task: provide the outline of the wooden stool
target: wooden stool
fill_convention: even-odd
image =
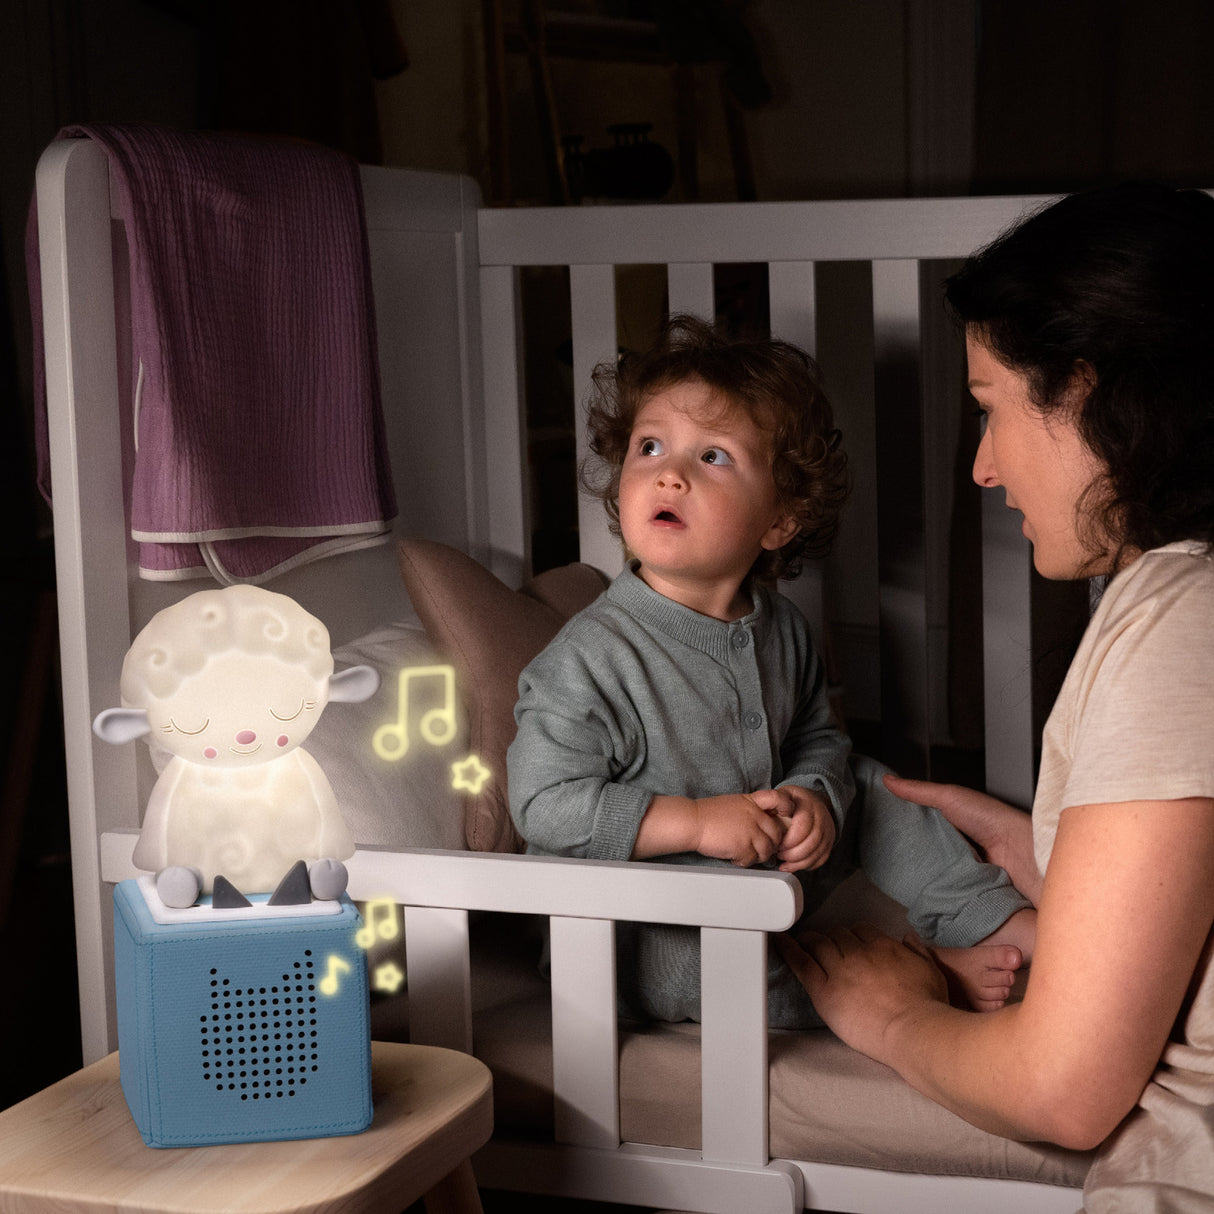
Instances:
[[[469,1158],[492,1134],[491,1076],[485,1065],[468,1055],[434,1047],[372,1043],[373,1123],[364,1133],[341,1137],[215,1146],[161,1149],[144,1146],[128,1110],[119,1083],[118,1054],[111,1054],[0,1113],[0,1212],[60,1214],[104,1210],[231,1214],[266,1211],[318,1212],[335,1209],[397,1213],[423,1195],[430,1214],[480,1214],[481,1209]]]

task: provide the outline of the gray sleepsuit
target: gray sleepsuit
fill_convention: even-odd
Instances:
[[[982,939],[1027,903],[1000,868],[979,862],[965,840],[938,812],[899,800],[884,787],[880,763],[851,753],[851,742],[831,721],[822,666],[803,617],[787,598],[756,586],[752,613],[728,624],[699,614],[656,593],[629,567],[522,672],[515,715],[519,730],[508,754],[510,811],[531,853],[617,860],[630,858],[641,819],[657,793],[700,797],[798,784],[818,792],[832,808],[839,836],[830,860],[820,870],[799,872],[807,915],[858,866],[876,886],[907,908],[910,923],[921,936],[943,946],[968,946]],[[621,924],[617,936],[621,1011],[636,1018],[699,1019],[699,931],[688,927]],[[802,987],[773,951],[769,964],[769,1024],[792,1029],[820,1024]],[[662,863],[726,865],[695,852],[659,857]]]

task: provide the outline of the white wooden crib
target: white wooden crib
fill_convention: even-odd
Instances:
[[[857,486],[836,554],[794,590],[818,626],[833,628],[846,708],[902,738],[913,763],[949,728],[940,703],[946,668],[949,496],[962,396],[957,344],[939,317],[939,268],[922,264],[970,253],[1038,200],[1024,198],[482,210],[474,184],[458,177],[369,168],[363,174],[378,314],[381,368],[402,533],[434,539],[469,553],[514,587],[530,571],[519,267],[569,266],[573,393],[580,401],[594,364],[617,353],[617,266],[665,266],[670,310],[712,314],[714,263],[765,265],[771,332],[814,350],[849,386],[835,395]],[[743,1211],[1074,1211],[1085,1160],[1061,1154],[1005,1167],[998,1139],[985,1159],[956,1162],[951,1175],[923,1174],[876,1117],[855,1161],[770,1157],[768,1036],[762,982],[766,933],[788,927],[799,913],[799,887],[785,875],[602,864],[445,850],[385,848],[367,836],[350,866],[353,897],[390,896],[405,907],[410,1030],[415,1040],[474,1050],[469,928],[485,911],[552,917],[552,1135],[517,1137],[499,1112],[496,1140],[475,1161],[481,1185],[727,1214]],[[156,609],[204,584],[140,583],[126,558],[114,265],[107,159],[90,141],[63,141],[48,148],[37,171],[76,925],[85,1061],[116,1048],[110,954],[111,883],[133,874],[130,856],[148,781],[135,748],[99,744],[89,726],[97,711],[118,703],[118,671],[133,634]],[[615,1014],[612,932],[617,918],[701,924],[704,944],[704,1023],[700,1034],[700,1144],[622,1142],[621,1037]],[[981,572],[967,588],[981,599],[983,667],[987,782],[991,791],[1027,805],[1033,782],[1028,549],[997,495],[987,495],[981,518]],[[323,617],[339,645],[408,610],[391,548],[375,549],[297,570],[275,585]],[[595,503],[584,503],[579,519],[581,559],[612,573],[621,557]],[[834,275],[859,289],[862,323],[840,320],[822,285]],[[890,1073],[875,1075],[877,1105],[918,1097]],[[831,1103],[825,1080],[803,1091],[805,1104]],[[831,355],[823,339],[833,333],[845,353]]]

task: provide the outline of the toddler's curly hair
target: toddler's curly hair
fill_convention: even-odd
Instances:
[[[850,486],[840,432],[834,425],[832,407],[822,388],[817,363],[799,347],[777,339],[734,336],[694,316],[676,315],[668,319],[656,344],[644,353],[625,353],[616,363],[602,363],[595,369],[587,422],[591,457],[580,470],[584,486],[605,504],[613,534],[620,535],[618,495],[621,471],[637,414],[653,395],[683,382],[701,381],[721,397],[725,407],[741,410],[771,437],[772,476],[781,507],[798,522],[799,532],[781,549],[762,552],[749,573],[752,579],[768,584],[798,575],[803,559],[821,557],[829,551]]]

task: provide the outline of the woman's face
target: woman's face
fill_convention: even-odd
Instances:
[[[1063,408],[1044,416],[1032,403],[1026,378],[1002,364],[972,330],[967,336],[969,387],[986,420],[973,468],[974,481],[985,488],[1004,487],[1007,506],[1023,514],[1022,530],[1032,544],[1035,568],[1045,577],[1061,581],[1111,572],[1112,556],[1107,550],[1095,554],[1082,538],[1093,534],[1088,519],[1080,513],[1081,497],[1102,471],[1101,464],[1079,435],[1073,411]]]

